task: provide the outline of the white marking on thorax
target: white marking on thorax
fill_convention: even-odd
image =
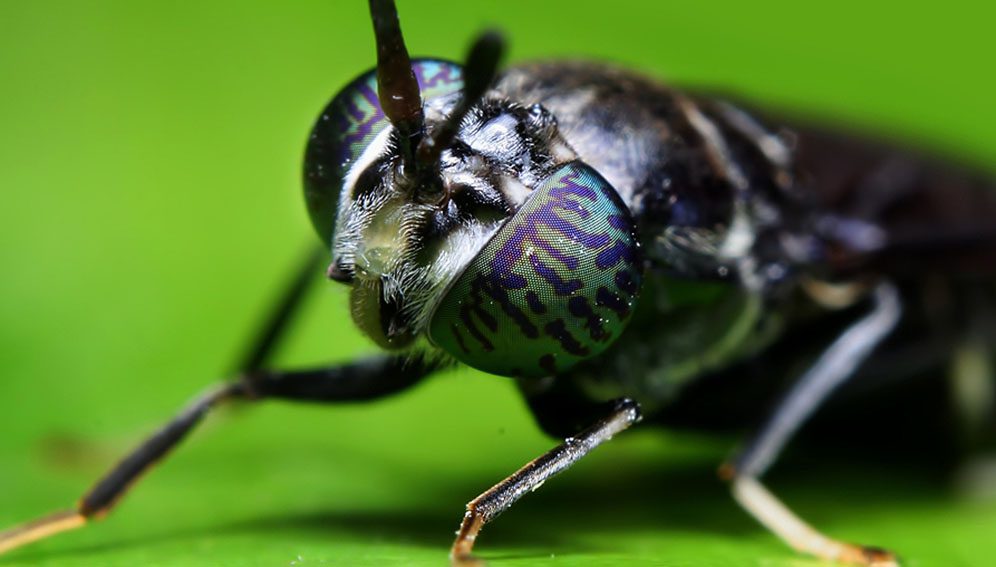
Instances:
[[[782,169],[786,169],[791,165],[792,153],[789,147],[780,136],[767,130],[763,125],[743,110],[725,101],[720,101],[718,104],[726,119],[733,128],[748,138],[775,167]]]
[[[679,106],[684,113],[691,126],[695,129],[705,143],[707,152],[711,160],[721,173],[734,187],[738,193],[746,192],[749,187],[747,178],[743,171],[732,159],[730,151],[721,132],[713,121],[704,115],[692,101],[684,97],[678,97]]]
[[[748,205],[749,182],[744,172],[733,160],[729,149],[722,134],[714,122],[702,113],[690,99],[678,97],[679,106],[685,114],[690,124],[697,132],[705,143],[705,147],[710,159],[721,173],[733,187],[735,192],[732,216],[726,237],[719,247],[719,255],[732,259],[743,258],[750,250],[756,237]]]

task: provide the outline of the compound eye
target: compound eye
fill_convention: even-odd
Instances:
[[[390,124],[384,113],[377,96],[376,71],[372,70],[357,78],[335,96],[323,111],[312,129],[306,150],[304,168],[304,195],[311,221],[324,243],[331,243],[339,206],[344,190],[343,184],[350,170],[369,146]],[[435,60],[421,59],[412,61],[412,66],[424,101],[458,92],[463,86],[461,67],[453,63]]]
[[[495,374],[511,376],[540,376],[557,374],[605,350],[622,333],[634,309],[642,279],[639,246],[630,212],[609,183],[584,162],[572,162],[562,167],[531,194],[516,213],[495,234],[445,294],[431,318],[428,338],[455,358],[475,368]]]

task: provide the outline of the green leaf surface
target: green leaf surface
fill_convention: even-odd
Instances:
[[[67,507],[117,459],[194,394],[221,377],[307,243],[312,240],[299,188],[301,154],[311,122],[335,91],[375,61],[365,2],[0,2],[0,188],[0,433],[0,527]],[[269,404],[218,411],[169,459],[152,471],[107,520],[2,556],[0,565],[443,565],[465,502],[555,443],[539,433],[509,380],[457,369],[414,390],[377,404],[328,407]],[[991,32],[994,10],[986,3],[951,2],[921,11],[906,3],[775,3],[403,2],[398,9],[412,54],[460,59],[475,32],[489,24],[507,30],[513,61],[562,55],[614,60],[681,84],[706,85],[784,107],[913,138],[986,165],[996,157]],[[714,473],[734,440],[645,429],[627,433],[528,497],[482,533],[478,550],[493,565],[818,565],[794,554],[740,511]],[[996,502],[957,494],[930,473],[808,458],[775,470],[770,483],[800,514],[836,537],[895,548],[913,566],[991,565],[996,561]],[[375,351],[350,325],[343,289],[330,283],[317,292],[279,359],[289,367],[344,360]]]

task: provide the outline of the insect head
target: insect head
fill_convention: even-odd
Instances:
[[[375,2],[378,67],[358,77],[333,98],[314,125],[306,151],[304,178],[306,203],[314,226],[333,254],[328,277],[351,284],[350,305],[353,322],[379,345],[390,350],[408,347],[421,337],[458,360],[484,371],[513,377],[555,374],[603,351],[621,334],[634,308],[641,281],[639,247],[630,211],[601,174],[584,163],[558,132],[556,118],[537,102],[510,100],[503,95],[495,72],[504,47],[499,35],[485,32],[473,45],[464,66],[436,59],[409,59],[392,2]]]

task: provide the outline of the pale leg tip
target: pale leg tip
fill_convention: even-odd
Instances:
[[[844,555],[840,557],[841,561],[852,564],[863,565],[870,567],[899,567],[900,563],[897,556],[893,553],[887,550],[881,548],[869,546],[848,545]]]
[[[451,567],[486,567],[486,562],[469,553],[465,553],[455,554],[451,553],[450,560]]]

